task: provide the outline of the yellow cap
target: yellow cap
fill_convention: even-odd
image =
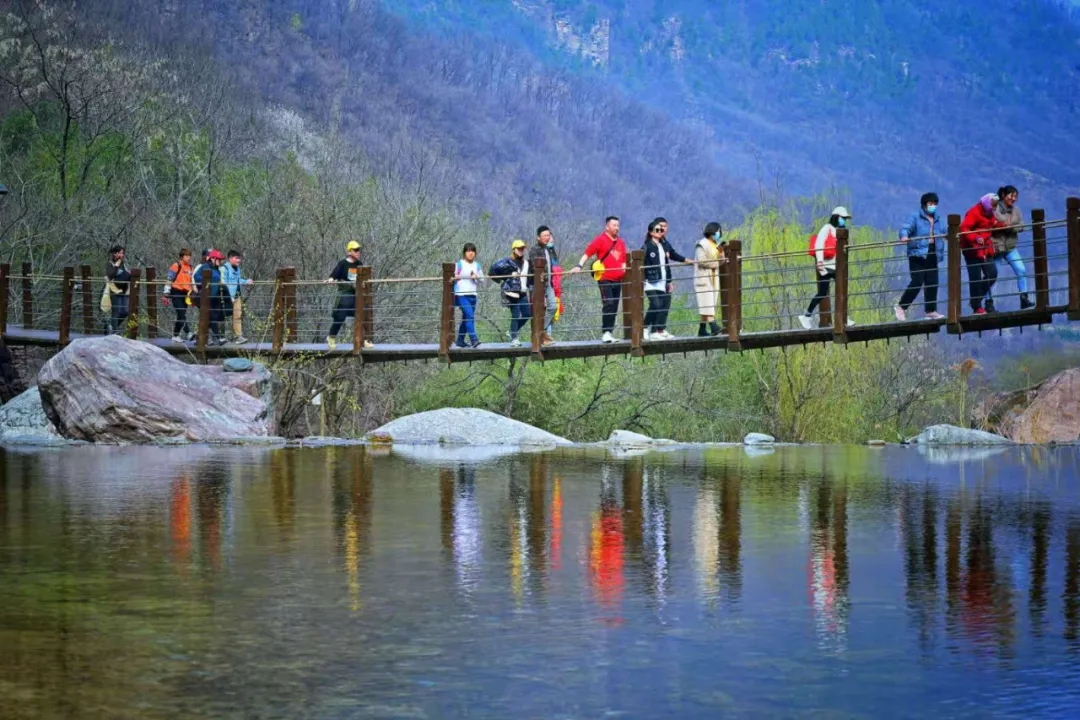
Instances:
[[[528,246],[522,239],[516,239],[512,242],[511,249],[524,248]]]
[[[360,250],[362,245],[356,241],[351,241],[347,244],[346,249],[347,251]]]

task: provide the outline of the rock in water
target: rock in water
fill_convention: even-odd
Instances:
[[[643,448],[658,445],[664,445],[673,444],[673,441],[664,439],[657,440],[643,434],[633,432],[624,430],[613,430],[605,444],[628,448]]]
[[[773,436],[762,433],[753,432],[746,435],[743,440],[744,445],[770,445],[775,443],[775,439]]]
[[[266,403],[241,390],[219,381],[205,369],[176,360],[164,351],[149,344],[112,335],[75,341],[46,363],[38,377],[42,403],[46,414],[62,435],[69,438],[98,442],[147,442],[168,438],[182,438],[192,441],[217,441],[248,437],[262,437],[272,434],[273,413]]]
[[[411,415],[399,418],[373,431],[367,436],[387,436],[396,444],[422,444],[441,443],[459,445],[570,445],[570,441],[529,425],[485,410],[469,408],[445,408]]]
[[[999,435],[978,430],[972,430],[946,424],[929,426],[919,435],[909,440],[909,443],[924,445],[960,445],[964,446],[977,445],[1006,445],[1011,444],[1010,440]]]
[[[29,442],[36,439],[47,442],[62,439],[46,415],[43,408],[38,388],[32,387],[0,407],[0,442]]]

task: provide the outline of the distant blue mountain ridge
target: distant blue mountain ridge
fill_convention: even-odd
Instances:
[[[1025,205],[1042,204],[1054,212],[1066,194],[1080,194],[1080,31],[1075,8],[1057,0],[959,0],[950,4],[920,0],[746,0],[720,3],[707,0],[507,0],[503,2],[462,2],[455,0],[383,0],[383,5],[416,27],[441,36],[467,35],[477,43],[506,43],[533,53],[547,65],[607,80],[612,86],[677,119],[707,125],[720,148],[718,160],[736,176],[778,175],[789,192],[804,193],[836,186],[849,188],[855,205],[882,207],[869,215],[894,217],[886,208],[932,187],[945,195],[956,210],[1006,181],[1023,188]]]

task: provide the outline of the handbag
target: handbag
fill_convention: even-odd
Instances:
[[[601,279],[605,270],[603,263],[603,260],[612,252],[618,240],[617,238],[612,241],[611,246],[605,254],[591,264],[591,268],[592,274],[595,281],[599,282]]]
[[[111,313],[111,298],[108,283],[105,284],[100,302],[100,310],[104,313]]]

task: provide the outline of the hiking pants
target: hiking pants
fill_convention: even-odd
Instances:
[[[830,286],[831,281],[835,278],[835,270],[827,270],[825,274],[818,274],[817,285],[817,292],[811,301],[805,315],[811,315],[822,301],[829,296]]]
[[[899,306],[906,311],[912,305],[921,289],[924,293],[924,313],[932,313],[937,311],[937,298],[939,282],[939,270],[937,254],[932,250],[925,257],[909,256],[908,260],[911,278],[909,284],[899,300]]]
[[[130,312],[130,296],[126,294],[112,294],[110,298],[111,304],[111,308],[109,324],[109,334],[125,334],[127,329],[127,324]]]
[[[328,335],[335,339],[346,319],[351,317],[355,319],[355,303],[356,297],[354,293],[341,293],[332,314],[332,323]]]
[[[518,338],[519,332],[529,321],[532,314],[529,299],[526,293],[522,293],[518,299],[508,298],[511,315],[510,332],[510,336],[512,340]]]
[[[185,336],[191,332],[186,318],[187,312],[187,307],[186,303],[187,295],[186,291],[179,291],[174,289],[170,293],[170,303],[174,309],[176,320],[175,318],[173,329],[173,336]]]
[[[645,292],[648,299],[648,308],[644,320],[645,327],[651,331],[657,331],[666,329],[667,319],[672,299],[671,293],[666,292],[666,290],[649,290]]]
[[[982,307],[983,301],[989,294],[997,278],[996,261],[992,258],[981,259],[974,253],[965,250],[964,255],[970,287],[969,299],[972,310],[976,310]]]
[[[602,301],[602,332],[614,332],[621,294],[622,285],[621,281],[601,280],[598,284]]]
[[[456,339],[456,343],[461,346],[465,345],[465,339],[467,334],[472,342],[477,342],[478,338],[475,326],[475,310],[477,302],[477,295],[454,295],[454,305],[461,309],[462,320],[459,325]]]

